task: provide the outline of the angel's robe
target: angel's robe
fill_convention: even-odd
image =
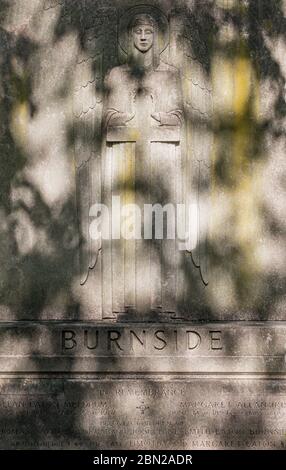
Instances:
[[[103,202],[111,209],[113,196],[120,197],[121,209],[121,235],[120,239],[114,239],[114,234],[118,234],[118,227],[113,226],[114,220],[110,221],[110,239],[102,242],[102,292],[104,318],[122,313],[131,312],[148,314],[152,312],[176,313],[182,283],[180,278],[182,270],[181,259],[176,233],[176,205],[182,202],[183,180],[181,133],[183,116],[179,74],[176,68],[161,63],[157,69],[132,69],[127,65],[116,67],[110,72],[105,82],[106,94],[104,121],[106,133],[103,155]],[[151,217],[144,210],[144,204],[165,206],[170,204],[162,240],[156,239]],[[136,204],[141,210],[140,232],[143,239],[138,239],[138,222],[128,204]],[[160,208],[157,223],[160,222]],[[166,224],[170,234],[166,234]]]

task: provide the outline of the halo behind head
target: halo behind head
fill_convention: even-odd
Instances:
[[[166,17],[160,9],[151,5],[141,5],[129,8],[121,17],[119,21],[119,43],[122,50],[128,55],[129,49],[129,33],[131,29],[135,27],[135,22],[138,21],[144,21],[144,24],[152,25],[159,33],[158,44],[158,50],[159,54],[165,50],[168,45],[169,41],[169,26],[168,21]]]

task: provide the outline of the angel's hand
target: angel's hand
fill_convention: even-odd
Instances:
[[[160,113],[153,113],[152,112],[151,117],[161,124],[161,118]]]
[[[126,123],[134,119],[135,115],[135,113],[122,113],[125,119],[125,123]]]
[[[153,115],[151,116],[153,117],[158,121],[159,121],[161,126],[176,126],[180,125],[180,120],[178,114],[175,112],[159,112],[161,113],[156,113]],[[159,119],[156,117],[159,116]]]
[[[123,126],[125,125],[135,117],[135,113],[126,113],[118,112],[112,116],[109,122],[109,125],[114,126]]]

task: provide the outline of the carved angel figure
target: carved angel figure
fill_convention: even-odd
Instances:
[[[169,66],[160,61],[157,41],[158,27],[155,21],[150,15],[144,14],[134,16],[129,24],[128,35],[130,39],[130,52],[126,64],[112,69],[106,81],[106,87],[108,94],[106,117],[106,126],[134,126],[134,121],[138,120],[135,125],[140,123],[140,117],[145,111],[142,107],[143,103],[140,102],[140,107],[136,113],[135,105],[142,95],[150,98],[146,111],[149,121],[151,117],[152,122],[144,124],[154,125],[180,126],[182,122],[182,101],[180,91],[180,84],[178,70]]]
[[[185,115],[188,98],[181,92],[185,82],[178,68],[162,58],[163,51],[167,50],[169,38],[169,25],[165,16],[155,8],[150,6],[147,13],[142,6],[129,11],[122,22],[121,29],[125,29],[124,38],[121,42],[121,47],[126,54],[126,62],[122,65],[113,67],[105,77],[102,116],[102,131],[103,139],[100,157],[82,164],[79,169],[78,186],[89,185],[89,194],[78,192],[80,227],[84,237],[81,259],[82,286],[90,282],[90,272],[95,271],[93,286],[97,296],[97,307],[101,312],[103,318],[113,318],[119,315],[180,314],[189,289],[186,285],[186,263],[193,263],[187,251],[180,249],[177,228],[178,219],[176,211],[178,206],[189,203],[189,166],[187,130]],[[91,209],[95,194],[109,210],[107,223],[110,235],[109,239],[92,240],[88,217],[97,215]],[[156,237],[156,222],[162,225],[163,236]],[[117,217],[111,217],[115,198],[117,205]],[[99,192],[90,187],[95,182],[102,187]],[[134,207],[139,209],[141,217],[138,222],[138,213],[134,213]],[[200,263],[196,262],[194,249],[193,261],[200,269]],[[150,210],[146,216],[146,205]]]

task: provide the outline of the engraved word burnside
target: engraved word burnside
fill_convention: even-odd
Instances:
[[[182,353],[182,354],[194,351],[206,350],[211,351],[219,351],[223,350],[223,344],[222,331],[218,330],[205,330],[204,332],[198,331],[192,328],[166,328],[158,326],[159,327],[151,329],[125,328],[103,328],[91,327],[79,330],[75,329],[64,329],[60,332],[61,336],[61,346],[63,352],[83,350],[101,353],[120,354],[128,353],[129,355],[133,355],[141,354],[145,355],[163,352]]]

